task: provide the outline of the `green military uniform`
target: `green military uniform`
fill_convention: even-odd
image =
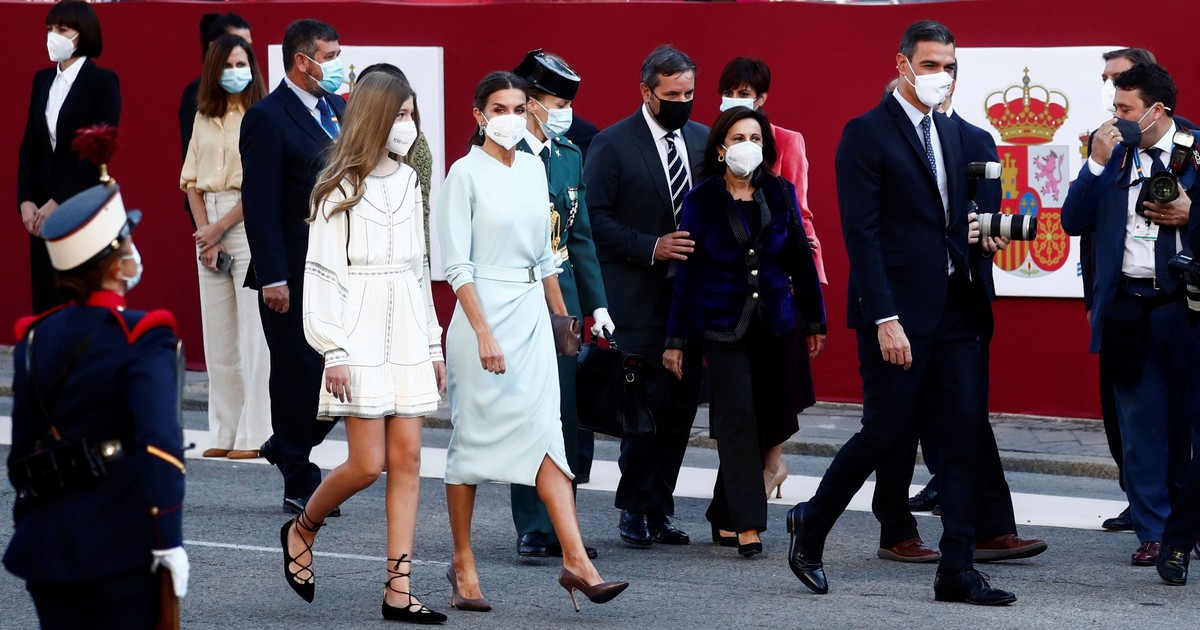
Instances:
[[[568,313],[577,317],[581,322],[597,308],[607,308],[607,302],[586,205],[582,175],[582,152],[567,137],[550,138],[540,156],[546,166],[550,196],[548,210],[551,214],[551,243],[563,259],[562,270],[558,279]],[[575,381],[578,357],[561,356],[559,360],[559,376],[561,391],[561,416],[567,459],[573,470],[577,465],[578,437]],[[539,531],[553,542],[554,530],[546,510],[533,487],[513,485],[511,489],[513,520],[519,535]],[[516,144],[518,150],[533,154],[528,142],[524,138]]]

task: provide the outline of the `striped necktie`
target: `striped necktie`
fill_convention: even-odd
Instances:
[[[676,133],[672,132],[665,136],[667,147],[667,160],[668,182],[672,200],[673,214],[675,225],[679,226],[681,208],[684,195],[690,188],[687,172],[675,143]]]
[[[931,140],[931,133],[930,128],[932,123],[930,115],[926,115],[921,121],[920,125],[922,130],[924,146],[928,162],[935,181],[937,180],[937,166]]]
[[[1173,293],[1178,286],[1178,282],[1169,272],[1169,262],[1176,254],[1178,230],[1173,226],[1160,226],[1157,238],[1155,242],[1155,278],[1157,287],[1167,293]],[[1160,161],[1163,150],[1157,147],[1152,147],[1144,151],[1151,158],[1151,176],[1168,169]]]

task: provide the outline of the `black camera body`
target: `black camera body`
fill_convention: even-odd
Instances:
[[[969,210],[978,214],[981,237],[1008,238],[1012,240],[1035,240],[1037,235],[1037,218],[1032,215],[1001,213],[978,213],[977,204],[972,200],[969,205]],[[967,177],[974,179],[998,179],[1001,174],[1001,165],[997,162],[972,162],[967,164],[966,171]]]
[[[1180,130],[1173,135],[1173,146],[1167,169],[1153,175],[1145,182],[1143,198],[1137,205],[1135,209],[1139,215],[1144,215],[1145,210],[1141,201],[1151,201],[1159,203],[1170,203],[1179,197],[1179,177],[1184,171],[1189,159],[1200,161],[1200,155],[1197,151],[1195,144],[1195,137],[1190,131]]]
[[[1186,302],[1189,310],[1200,313],[1200,261],[1195,260],[1189,253],[1178,253],[1168,264],[1169,273],[1185,285]]]

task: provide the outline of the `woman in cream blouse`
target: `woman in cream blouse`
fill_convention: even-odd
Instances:
[[[212,42],[206,57],[198,94],[197,113],[181,176],[181,187],[186,191],[197,230],[194,234],[197,249],[206,363],[209,375],[209,425],[213,440],[212,447],[203,452],[203,457],[258,458],[258,445],[270,437],[269,354],[260,320],[257,292],[243,287],[250,258],[241,205],[242,168],[238,146],[241,121],[245,111],[267,93],[250,44],[237,35],[227,34]]]

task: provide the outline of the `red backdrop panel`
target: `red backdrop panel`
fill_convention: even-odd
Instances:
[[[767,111],[777,123],[806,134],[811,165],[810,200],[832,284],[826,289],[831,331],[826,352],[815,364],[816,391],[823,400],[854,401],[861,398],[854,335],[844,328],[847,266],[837,213],[832,157],[844,122],[876,104],[882,83],[895,74],[893,59],[902,29],[914,19],[935,18],[952,27],[961,46],[1060,46],[1120,43],[1151,48],[1179,83],[1181,113],[1188,114],[1200,73],[1185,39],[1165,39],[1154,21],[1106,20],[1129,6],[1115,0],[981,0],[974,2],[876,7],[793,4],[567,3],[447,6],[358,3],[124,3],[95,5],[103,24],[105,51],[99,63],[119,73],[124,101],[120,150],[112,166],[128,207],[142,209],[147,215],[137,237],[147,265],[145,281],[130,297],[134,307],[167,307],[176,313],[193,360],[202,357],[196,272],[190,230],[177,185],[180,165],[176,113],[181,89],[200,72],[197,21],[207,10],[237,11],[250,20],[260,60],[294,18],[313,17],[333,23],[345,44],[442,46],[445,50],[448,164],[461,156],[473,126],[470,111],[474,84],[490,70],[512,68],[530,48],[542,47],[566,56],[584,78],[576,111],[603,127],[633,112],[639,103],[638,74],[642,59],[654,45],[670,42],[691,55],[699,65],[695,118],[707,124],[717,113],[716,80],[726,60],[737,55],[756,55],[771,64],[775,78]],[[999,411],[1059,415],[1098,415],[1095,359],[1086,353],[1087,329],[1080,300],[1007,298],[996,302],[997,332],[993,347],[992,409]],[[11,34],[6,67],[20,71],[10,87],[0,132],[0,196],[14,197],[17,153],[29,100],[29,77],[46,64],[43,23],[47,4],[0,4]],[[0,282],[0,322],[10,322],[29,311],[27,238],[14,209],[0,237],[8,268]],[[1186,15],[1191,0],[1162,0],[1166,14]],[[443,319],[448,318],[452,296],[444,286],[438,294]]]

